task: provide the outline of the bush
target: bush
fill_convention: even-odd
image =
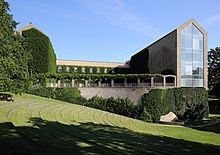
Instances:
[[[80,91],[78,89],[74,88],[56,88],[55,93],[55,99],[58,100],[59,100],[71,103],[78,104],[84,104],[86,101],[87,100],[80,95]]]
[[[54,99],[55,97],[55,88],[48,88],[44,87],[41,87],[37,88],[31,88],[31,89],[27,91],[27,93],[43,97],[50,98]]]
[[[51,98],[54,99],[71,103],[78,104],[85,104],[87,100],[80,95],[80,91],[76,88],[54,88],[44,87],[40,87],[38,88],[34,88],[30,89],[27,93],[43,97]]]
[[[146,120],[143,117],[146,115],[149,118],[145,118],[150,121],[151,119],[153,122],[157,122],[160,120],[160,116],[163,115],[167,114],[170,111],[172,111],[172,103],[171,105],[169,101],[171,94],[170,96],[170,91],[169,91],[166,89],[153,89],[148,93],[143,95],[141,99],[141,102],[144,107],[143,112],[145,114],[141,114],[142,119]]]
[[[134,118],[137,114],[137,110],[132,102],[128,99],[118,99],[120,98],[114,99],[113,97],[105,99],[104,99],[100,97],[96,96],[88,100],[87,104],[85,105],[87,106],[99,109],[110,112]]]
[[[208,95],[205,89],[203,88],[174,88],[172,89],[152,89],[148,94],[144,94],[141,99],[143,107],[144,107],[142,112],[139,118],[143,120],[158,122],[161,116],[166,114],[170,111],[174,112],[180,120],[187,121],[199,120],[203,118],[208,116],[209,109],[208,106]]]
[[[214,100],[210,100],[208,101],[209,105],[209,113],[212,114],[220,114],[220,100],[216,100],[218,99]]]
[[[216,84],[210,91],[210,95],[213,95],[217,97],[220,97],[220,83]]]

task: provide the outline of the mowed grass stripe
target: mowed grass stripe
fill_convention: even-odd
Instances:
[[[72,112],[75,107],[76,106],[72,105],[74,106],[68,105],[68,107],[64,109],[60,112],[62,119],[65,120],[66,124],[71,125],[72,123],[71,119],[69,119],[73,117],[70,117],[70,115],[71,111]]]

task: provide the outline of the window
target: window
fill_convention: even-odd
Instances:
[[[106,67],[104,70],[104,73],[108,73],[108,69]]]
[[[57,70],[58,68],[58,72],[62,72],[62,66],[58,66]]]
[[[204,64],[203,59],[204,55],[204,51],[203,42],[204,42],[203,35],[197,28],[195,25],[191,24],[183,30],[182,29],[181,36],[181,86],[188,87],[203,87],[203,74],[204,70],[203,68]]]
[[[82,73],[85,73],[85,67],[82,67],[81,69]]]
[[[91,73],[93,73],[93,68],[90,68],[89,71]]]
[[[70,67],[68,65],[66,68],[66,72],[70,72]]]
[[[74,72],[78,72],[78,67],[74,67]]]
[[[100,73],[101,72],[100,68],[97,68],[97,73]]]

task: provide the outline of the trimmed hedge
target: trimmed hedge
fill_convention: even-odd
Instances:
[[[50,41],[49,37],[40,31],[34,28],[32,28],[21,32],[23,37],[24,36],[26,38],[27,42],[27,50],[31,51],[32,58],[29,62],[29,67],[32,73],[56,73],[56,56],[53,49],[52,44]]]
[[[27,93],[43,97],[50,98],[54,99],[71,103],[78,104],[82,105],[86,103],[87,100],[83,97],[80,95],[80,91],[76,88],[67,88],[69,87],[63,88],[54,88],[44,87],[41,87],[37,88],[33,88],[28,91],[27,92]]]
[[[95,96],[88,100],[89,101],[85,105],[90,107],[99,109],[110,112],[125,116],[130,117],[136,118],[137,114],[137,108],[134,104],[133,102],[132,102],[128,99],[119,99],[121,98],[114,99],[113,97],[105,99],[102,98],[97,96]]]
[[[207,91],[203,88],[175,88],[171,89],[152,89],[148,94],[144,94],[141,99],[143,107],[143,111],[141,115],[140,114],[140,119],[147,121],[159,122],[160,116],[167,114],[170,111],[174,112],[180,120],[182,120],[186,122],[188,121],[199,120],[203,118],[208,116],[209,111],[208,104],[208,95]]]
[[[55,99],[58,100],[59,100],[71,103],[83,105],[88,101],[85,98],[81,96],[80,91],[76,88],[56,88],[55,93]]]
[[[171,95],[171,91],[169,91],[166,89],[153,89],[148,93],[143,95],[141,99],[141,101],[144,107],[143,112],[144,113],[140,116],[146,121],[150,121],[157,122],[160,120],[160,116],[166,114],[170,111],[173,111],[173,107],[172,102],[169,102]]]
[[[220,99],[218,100],[210,100],[208,101],[209,107],[209,113],[212,114],[220,114]]]

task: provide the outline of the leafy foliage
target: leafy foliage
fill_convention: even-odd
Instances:
[[[55,89],[53,88],[37,87],[39,88],[32,88],[27,91],[27,93],[43,97],[55,99]]]
[[[143,115],[146,117],[147,117],[146,120],[151,121],[158,122],[160,118],[161,115],[165,115],[166,114],[170,111],[171,111],[172,107],[173,107],[171,103],[170,105],[169,99],[170,101],[170,91],[168,91],[165,89],[153,89],[148,93],[143,95],[141,99],[143,105],[145,110]]]
[[[166,114],[170,111],[174,112],[178,117],[180,119],[184,121],[188,121],[199,120],[203,118],[208,116],[208,96],[206,90],[203,88],[174,88],[172,89],[152,89],[148,94],[144,94],[141,99],[143,107],[143,111],[140,117],[140,118],[144,120],[158,122],[160,118],[161,115],[165,115]]]
[[[56,88],[55,91],[55,99],[58,100],[59,100],[71,103],[78,104],[82,104],[82,105],[86,103],[87,100],[80,95],[80,91],[78,89],[74,88]]]
[[[10,11],[9,6],[9,4],[3,0],[0,0],[0,54],[0,91],[10,91],[18,93],[20,93],[29,87],[28,74],[28,64],[27,66],[30,56],[29,51],[24,48],[25,46],[25,42],[24,40],[19,34],[15,33],[15,29],[18,23],[17,23],[13,20],[12,15],[8,13]]]
[[[210,100],[208,101],[209,105],[209,113],[212,114],[220,114],[220,99],[215,99],[217,100]]]
[[[56,56],[53,49],[52,44],[50,41],[49,37],[40,31],[34,28],[32,28],[21,32],[23,37],[24,36],[27,40],[27,49],[31,51],[32,58],[30,62],[29,60],[29,66],[32,72],[35,73],[55,73],[56,71]]]
[[[87,80],[94,81],[106,79],[121,79],[125,78],[130,79],[144,78],[153,77],[159,77],[162,75],[160,74],[82,74],[64,73],[58,73],[54,74],[48,73],[45,73],[41,74],[36,74],[32,76],[32,81],[33,79],[34,84],[39,83],[44,86],[46,86],[46,80],[49,79],[54,79],[61,80],[66,79]]]
[[[51,98],[54,99],[67,102],[76,104],[80,104],[83,105],[87,100],[80,95],[80,91],[76,88],[55,88],[43,87],[39,87],[37,88],[33,88],[28,90],[27,93],[43,97]]]
[[[87,106],[99,109],[110,112],[126,116],[131,117],[135,117],[134,113],[135,111],[135,107],[133,103],[128,99],[118,99],[120,98],[114,99],[113,97],[105,99],[101,98],[102,97],[95,96],[88,100],[87,104],[85,105]]]
[[[216,47],[215,49],[210,49],[210,51],[208,53],[208,85],[210,89],[212,89],[216,87],[220,88],[219,87],[220,83],[220,47]],[[218,92],[213,92],[216,93]],[[218,94],[219,95],[220,97],[220,94]]]

